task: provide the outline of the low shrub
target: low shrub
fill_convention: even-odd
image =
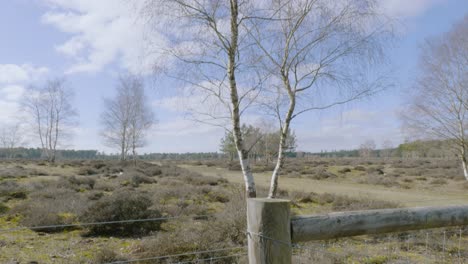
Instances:
[[[101,199],[104,195],[104,193],[102,192],[91,192],[93,193],[89,193],[87,197],[89,200],[94,201]]]
[[[333,173],[329,172],[324,168],[320,168],[320,167],[315,169],[313,175],[309,177],[317,180],[321,180],[331,178],[335,178],[338,176]]]
[[[435,185],[443,185],[449,183],[444,179],[435,179],[431,181],[430,184]]]
[[[375,185],[382,185],[386,187],[400,186],[397,180],[393,177],[391,177],[375,174],[369,174],[365,179],[360,181],[360,183]]]
[[[73,185],[78,186],[85,186],[90,189],[94,189],[95,183],[96,185],[96,180],[92,178],[86,177],[79,177],[71,176],[73,177],[68,177],[68,181]]]
[[[157,182],[156,180],[150,177],[143,175],[135,175],[131,178],[131,182],[133,187],[137,187],[141,184],[152,184]]]
[[[26,199],[28,195],[27,191],[15,181],[11,180],[7,180],[9,181],[4,181],[0,182],[0,199],[1,197],[3,201],[8,201],[14,199]]]
[[[190,173],[192,174],[185,175],[184,178],[184,182],[185,182],[192,185],[200,186],[204,185],[215,186],[228,183],[226,179],[219,177],[204,176],[197,174]]]
[[[14,212],[21,212],[22,216],[21,224],[25,226],[32,227],[32,231],[51,233],[60,232],[73,229],[73,227],[51,227],[57,225],[64,225],[71,224],[77,220],[76,216],[72,214],[68,213],[62,213],[55,208],[53,204],[45,204],[37,202],[33,202],[26,205],[25,207],[15,208]],[[44,226],[47,226],[43,228],[36,228]]]
[[[9,207],[4,204],[0,202],[0,215],[6,213],[9,209]]]
[[[79,175],[94,175],[99,173],[100,172],[93,167],[83,167],[79,169],[77,173]]]
[[[162,174],[162,172],[161,168],[158,167],[160,166],[154,166],[150,167],[146,169],[145,170],[145,174],[148,176],[158,176]]]
[[[56,186],[52,186],[49,182],[49,186],[37,190],[31,193],[30,199],[23,202],[12,208],[9,213],[15,215],[21,215],[21,224],[25,226],[37,227],[39,226],[62,225],[77,222],[79,216],[85,211],[88,206],[89,202],[84,195],[73,190],[64,188],[59,188]],[[34,229],[34,231],[47,232],[60,232],[71,228],[63,227],[57,228],[48,228]]]
[[[228,165],[228,170],[233,171],[241,171],[241,166],[239,162],[232,161],[234,162],[230,162]]]
[[[125,192],[116,193],[110,196],[102,198],[93,205],[85,212],[81,218],[82,221],[89,222],[102,222],[141,219],[156,218],[163,216],[158,210],[150,209],[152,205],[152,201],[148,196],[128,191],[123,191]],[[105,225],[99,225],[91,226],[89,229],[88,235],[118,236],[128,236],[145,235],[151,232],[160,230],[162,221],[148,221],[144,222],[139,222],[121,223]]]
[[[206,194],[209,202],[215,202],[226,203],[230,201],[229,197],[224,193],[219,191],[211,191]]]
[[[346,167],[344,168],[343,168],[339,170],[338,171],[338,172],[343,174],[351,172],[351,169],[347,167]]]
[[[361,171],[366,171],[366,168],[363,166],[359,165],[357,166],[356,167],[355,165],[354,170]]]
[[[388,201],[381,200],[367,199],[356,199],[345,196],[336,196],[333,202],[332,209],[335,211],[348,211],[365,210],[376,209],[397,208],[401,206],[397,203]]]
[[[119,262],[124,262],[129,260],[121,256],[114,251],[110,249],[106,248],[99,250],[98,252],[94,257],[93,263],[101,264]]]

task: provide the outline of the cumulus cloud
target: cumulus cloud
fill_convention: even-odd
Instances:
[[[55,46],[57,51],[72,58],[74,62],[69,68],[67,73],[86,72],[96,72],[113,63],[117,63],[123,68],[135,73],[143,73],[149,71],[157,57],[154,52],[150,55],[146,46],[150,43],[154,46],[162,45],[163,38],[158,36],[156,32],[149,34],[144,20],[139,18],[139,7],[145,2],[141,0],[130,1],[118,0],[43,0],[51,9],[43,15],[42,22],[54,26],[60,30],[72,36],[66,41]]]
[[[419,15],[423,13],[430,8],[436,5],[447,1],[445,0],[410,0],[412,1],[404,0],[381,0],[380,4],[384,12],[391,16],[401,17],[399,18],[413,17]]]
[[[42,17],[43,23],[51,25],[70,36],[65,42],[57,44],[55,48],[60,53],[71,58],[73,62],[68,68],[67,73],[86,72],[97,72],[109,65],[116,63],[121,67],[135,73],[145,73],[150,71],[155,62],[162,59],[157,50],[162,47],[166,47],[168,42],[163,35],[156,30],[149,29],[147,22],[142,16],[141,9],[146,0],[135,0],[131,1],[123,0],[42,0],[50,8]],[[401,17],[405,18],[419,15],[431,7],[447,0],[381,0],[380,5],[383,12],[391,16]],[[183,31],[178,32],[173,29],[173,34],[183,34]]]
[[[0,84],[7,84],[23,82],[34,80],[45,74],[49,71],[47,67],[35,67],[29,64],[15,65],[17,64],[0,64]]]
[[[39,80],[49,73],[49,69],[45,67],[36,67],[30,64],[24,64],[20,65],[14,64],[0,64],[0,124],[15,122],[19,112],[19,101],[24,92],[24,86],[32,82]]]

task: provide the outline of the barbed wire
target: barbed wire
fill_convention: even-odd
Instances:
[[[184,218],[201,218],[206,217],[215,216],[215,214],[208,215],[201,215],[185,216],[165,217],[155,218],[139,219],[119,220],[113,221],[91,222],[86,223],[68,224],[45,225],[41,226],[32,226],[20,227],[5,229],[0,229],[0,233],[5,232],[11,232],[23,230],[27,229],[34,230],[47,229],[58,228],[79,227],[99,225],[118,224],[130,223],[147,222],[151,222],[171,220],[179,219]]]
[[[129,260],[118,261],[105,263],[103,264],[120,264],[131,263],[141,261],[157,260],[166,259],[177,257],[180,257],[189,255],[193,255],[209,253],[214,253],[227,251],[232,250],[246,249],[248,247],[233,247],[229,248],[215,249],[212,250],[198,251],[171,255],[159,256],[144,258]],[[179,263],[181,262],[176,262]],[[186,262],[189,263],[191,262]]]

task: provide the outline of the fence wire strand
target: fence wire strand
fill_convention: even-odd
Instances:
[[[176,257],[180,257],[184,256],[201,254],[212,253],[223,252],[227,251],[234,250],[246,249],[248,247],[230,247],[232,248],[215,249],[211,250],[199,251],[190,252],[186,253],[176,254],[171,255],[159,256],[144,258],[129,260],[111,262],[103,263],[106,264],[121,264],[137,262],[142,261],[159,260],[164,259],[168,259]],[[190,262],[175,262],[178,263],[189,263],[194,262],[192,261]],[[206,259],[208,260],[216,258],[215,257],[211,258]],[[236,254],[239,255],[246,255],[244,254]],[[225,259],[229,256],[224,256]],[[232,257],[232,254],[231,256],[228,257]],[[221,257],[216,257],[219,258]]]
[[[38,226],[20,227],[5,229],[0,229],[0,233],[5,232],[11,232],[23,230],[27,229],[34,230],[58,228],[78,227],[91,226],[99,225],[118,224],[132,223],[143,222],[149,222],[162,221],[179,219],[184,218],[200,218],[214,216],[213,214],[211,215],[204,215],[184,216],[168,217],[154,218],[140,219],[118,220],[114,221],[92,222],[86,223],[68,224],[46,225],[42,226]]]

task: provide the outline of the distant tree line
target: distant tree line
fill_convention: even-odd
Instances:
[[[244,142],[249,159],[255,162],[261,159],[268,163],[278,156],[279,147],[279,143],[281,139],[281,130],[273,131],[266,131],[262,128],[244,124],[241,128],[242,135],[244,139]],[[226,132],[220,143],[220,151],[228,157],[232,162],[237,156],[237,150],[235,144],[234,135],[230,132]],[[294,152],[297,146],[296,143],[296,137],[293,131],[289,130],[287,134],[287,138],[285,142],[284,151],[288,157],[290,153]]]
[[[0,148],[0,159],[42,159],[47,158],[46,154],[42,148],[24,148]],[[67,159],[65,160],[72,159],[97,159],[100,157],[98,150],[55,150],[55,159]]]
[[[359,149],[347,150],[339,150],[312,152],[296,151],[297,144],[293,140],[290,150],[286,153],[286,157],[291,158],[307,158],[311,157],[328,158],[391,158],[441,158],[452,159],[456,158],[456,154],[451,147],[451,142],[444,140],[436,140],[426,141],[419,140],[410,142],[408,141],[393,148],[392,147],[384,148],[385,144],[379,149],[375,149],[373,145],[363,143]],[[143,160],[229,160],[236,159],[235,153],[229,152],[230,140],[230,135],[228,133],[222,138],[221,148],[225,147],[225,151],[217,152],[181,153],[146,153],[138,155],[138,159]],[[56,150],[56,160],[90,159],[113,160],[119,160],[121,157],[120,153],[106,153],[95,150],[70,150]],[[44,159],[45,155],[42,148],[10,148],[0,147],[0,159]],[[271,162],[271,158],[275,155],[274,151],[270,152],[262,152],[265,142],[261,142],[267,138],[273,140],[275,133],[270,134],[266,133],[263,139],[258,140],[257,145],[251,155],[256,159]],[[258,131],[247,126],[244,128],[246,132]],[[265,147],[264,151],[269,149]],[[295,139],[295,136],[290,137]],[[366,149],[362,148],[369,147]]]

